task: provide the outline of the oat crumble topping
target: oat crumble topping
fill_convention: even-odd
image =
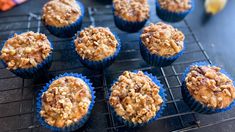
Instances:
[[[19,34],[14,34],[14,36],[6,41],[1,51],[1,59],[6,63],[8,67],[6,68],[10,69],[25,68],[30,68],[35,67],[43,61],[49,56],[52,51],[49,40],[47,38],[44,34],[38,33],[30,32]]]
[[[118,80],[111,88],[111,94],[109,100],[110,105],[114,108],[117,114],[126,120],[127,120],[134,123],[143,123],[148,121],[156,115],[156,114],[160,109],[161,105],[163,102],[163,100],[159,93],[160,88],[147,76],[141,71],[139,71],[136,73],[126,71],[120,76],[119,76]]]
[[[49,88],[46,92],[44,92],[41,98],[42,100],[42,108],[40,112],[41,115],[49,125],[59,127],[64,127],[69,125],[80,120],[82,118],[87,114],[92,97],[89,88],[86,83],[82,80],[78,78],[76,78],[72,76],[66,76],[53,81]]]
[[[187,87],[190,93],[195,99],[203,104],[207,105],[208,107],[219,108],[225,108],[231,104],[235,98],[235,88],[233,83],[231,79],[230,79],[224,74],[219,71],[222,70],[218,67],[212,66],[207,65],[209,66],[192,66],[185,80],[186,82]]]
[[[78,34],[76,39],[74,41],[77,53],[84,59],[85,58],[94,61],[98,61],[103,60],[103,59],[113,55],[115,52],[118,45],[118,42],[115,37],[109,29],[110,28],[99,27],[95,27],[89,26],[91,27],[86,28],[79,33],[81,34]]]
[[[172,12],[183,12],[188,10],[192,8],[191,1],[192,0],[158,0],[158,2],[161,8],[165,9]]]
[[[150,11],[149,6],[147,0],[113,0],[113,4],[115,9],[115,15],[119,16],[125,20],[133,22],[139,21],[140,22],[145,20],[149,18],[149,13]]]
[[[183,48],[184,40],[185,38],[183,33],[170,25],[166,24],[162,22],[160,22],[156,24],[151,23],[149,26],[145,27],[142,34],[141,35],[141,39],[143,43],[148,49],[152,54],[154,54],[167,57],[172,56],[180,52]]]
[[[75,22],[81,15],[81,11],[79,6],[76,1],[77,0],[52,0],[50,1],[44,5],[43,10],[42,20],[48,25],[52,26],[61,27],[66,26]]]

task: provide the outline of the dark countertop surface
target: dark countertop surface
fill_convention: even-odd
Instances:
[[[234,4],[235,6],[235,1],[231,0],[228,0],[228,2],[225,8],[222,12],[220,12],[214,16],[209,17],[204,14],[203,4],[204,0],[196,0],[196,7],[194,11],[187,19],[191,27],[208,54],[210,58],[214,64],[217,64],[223,67],[235,78],[235,70],[234,66],[235,64],[234,59],[235,61],[235,57],[233,54],[235,51],[235,46],[234,42],[235,38],[235,23],[234,25],[235,17],[235,11]]]
[[[223,67],[226,71],[230,73],[233,78],[235,78],[235,68],[232,66],[235,66],[235,57],[233,54],[235,51],[235,27],[234,23],[235,19],[235,7],[234,9],[235,1],[233,0],[229,0],[224,10],[216,15],[214,16],[206,16],[204,10],[204,0],[196,0],[196,7],[193,13],[189,15],[186,19],[193,31],[196,36],[202,45],[205,49],[213,63]],[[18,6],[11,10],[7,12],[0,13],[0,17],[5,16],[17,14],[24,14],[30,12],[40,12],[42,5],[48,0],[29,0],[28,2],[22,5]],[[232,124],[235,123],[235,120],[223,123],[218,125],[214,125],[210,127],[207,127],[196,130],[197,131],[202,131],[213,132],[217,131],[224,132],[229,132],[235,130],[235,125]],[[85,5],[92,4],[97,5],[102,4],[99,2],[95,2],[95,0],[83,0]],[[205,116],[201,118],[206,118]],[[209,115],[207,118],[210,118]]]

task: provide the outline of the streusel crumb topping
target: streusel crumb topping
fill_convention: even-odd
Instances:
[[[159,93],[160,88],[147,76],[141,71],[139,71],[136,73],[126,71],[120,76],[119,76],[118,80],[111,88],[111,94],[109,100],[110,105],[113,106],[117,114],[126,120],[127,120],[134,123],[143,123],[148,121],[156,115],[156,114],[160,109],[161,105],[163,102],[163,100]]]
[[[192,8],[191,1],[192,0],[158,0],[158,2],[161,8],[165,9],[172,12],[184,12]]]
[[[66,76],[53,81],[48,90],[41,95],[42,103],[42,107],[40,113],[41,115],[49,125],[59,127],[63,127],[68,126],[71,124],[80,120],[87,114],[89,106],[91,102],[92,97],[89,88],[86,83],[82,80],[81,79],[70,76]]]
[[[44,34],[38,33],[30,32],[19,34],[14,34],[14,36],[6,41],[1,51],[1,57],[7,65],[9,70],[10,69],[25,68],[30,68],[35,67],[43,61],[49,56],[52,51],[49,40],[47,38]]]
[[[184,44],[184,40],[185,38],[183,33],[170,25],[160,22],[156,24],[151,23],[149,26],[145,27],[142,34],[141,35],[141,39],[143,43],[148,49],[152,54],[154,54],[167,57],[172,56],[180,52],[183,48]]]
[[[70,24],[74,23],[81,15],[81,10],[79,6],[76,1],[77,0],[52,0],[50,1],[44,5],[43,10],[42,20],[48,25],[52,26],[61,27],[67,26]]]
[[[93,61],[97,61],[102,60],[114,54],[118,45],[118,42],[115,37],[108,28],[100,27],[95,27],[89,26],[91,27],[86,28],[79,33],[74,41],[77,53],[84,59],[88,59]]]
[[[197,65],[190,67],[190,71],[185,79],[187,87],[191,95],[198,101],[207,106],[215,108],[224,108],[228,106],[232,103],[235,98],[235,88],[233,83],[231,79],[224,74],[219,71],[222,70],[218,67],[212,66],[195,66]]]
[[[115,11],[115,15],[119,16],[123,19],[128,21],[135,22],[143,21],[149,18],[149,13],[150,11],[149,6],[147,0],[113,0],[113,3]]]

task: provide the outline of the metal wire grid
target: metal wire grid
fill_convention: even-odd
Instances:
[[[163,131],[188,131],[218,124],[235,119],[235,117],[224,119],[214,120],[212,123],[202,124],[198,118],[196,113],[192,112],[184,103],[180,93],[181,81],[181,76],[186,66],[194,62],[201,61],[206,61],[211,63],[208,56],[186,21],[173,25],[183,31],[186,36],[186,45],[187,45],[185,54],[170,66],[162,68],[158,68],[147,65],[142,59],[139,52],[138,38],[141,33],[129,34],[119,31],[114,25],[110,6],[100,7],[88,7],[83,26],[85,27],[89,25],[100,26],[108,26],[120,36],[123,46],[121,53],[113,65],[104,71],[91,71],[82,66],[70,53],[71,49],[67,46],[71,39],[59,39],[52,36],[48,32],[40,22],[40,13],[31,13],[28,15],[22,14],[24,15],[9,16],[0,18],[0,38],[2,42],[10,33],[27,31],[31,30],[45,33],[54,44],[53,63],[48,75],[39,80],[22,79],[17,77],[9,72],[1,65],[0,68],[0,123],[0,127],[2,131],[48,131],[39,125],[35,118],[35,93],[51,78],[61,73],[68,72],[77,72],[86,75],[94,84],[97,98],[96,103],[91,116],[87,124],[80,130],[85,131],[108,131],[157,130],[161,129]],[[145,127],[136,129],[128,129],[122,124],[118,122],[110,112],[110,109],[105,97],[110,86],[113,80],[125,70],[141,70],[150,72],[160,79],[167,91],[168,99],[167,103],[168,105],[162,117],[153,123]],[[155,22],[159,21],[154,12],[153,13],[149,22]]]

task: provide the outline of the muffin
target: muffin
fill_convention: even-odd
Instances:
[[[194,4],[194,0],[156,0],[156,11],[159,18],[167,22],[178,22],[182,20],[192,11]]]
[[[53,131],[73,131],[83,126],[88,119],[92,109],[94,105],[95,93],[91,83],[85,77],[80,74],[68,73],[59,76],[47,83],[39,93],[37,97],[37,102],[36,107],[37,113],[37,117],[41,125]]]
[[[169,65],[182,55],[184,50],[184,41],[185,37],[183,33],[170,25],[160,22],[156,24],[151,23],[149,26],[145,27],[140,37],[140,46],[141,54],[144,60],[151,65],[156,66],[165,66]]]
[[[161,114],[166,105],[166,96],[165,91],[160,83],[157,79],[157,78],[147,73],[143,73],[142,71],[138,71],[134,72],[125,71],[112,86],[110,90],[110,94],[108,98],[109,99],[109,103],[111,107],[112,112],[115,114],[119,121],[123,122],[126,125],[131,127],[142,126],[147,124],[155,120],[160,117]]]
[[[44,5],[42,15],[42,19],[43,23],[45,26],[49,31],[49,32],[58,37],[66,38],[69,37],[73,37],[77,31],[81,29],[82,22],[84,14],[84,6],[79,2],[75,0],[52,0],[50,1]]]
[[[147,0],[113,0],[113,12],[115,25],[120,29],[127,32],[131,33],[139,31],[145,24],[147,20],[148,20],[150,15],[150,11],[149,6]]]
[[[99,27],[95,27],[91,26],[87,28],[86,28],[77,34],[77,35],[74,39],[73,44],[75,47],[76,53],[78,57],[82,64],[83,64],[89,68],[93,69],[97,69],[97,70],[105,68],[112,64],[119,52],[121,47],[121,44],[117,36],[112,33],[109,28]]]
[[[18,76],[24,78],[28,78],[37,77],[43,74],[48,70],[51,65],[52,59],[52,50],[53,46],[52,45],[44,34],[39,33],[35,33],[31,31],[19,34],[16,33],[13,35],[1,45],[1,57],[0,55],[3,64],[6,68]]]
[[[233,82],[227,74],[227,73],[222,70],[219,67],[210,65],[205,63],[197,63],[190,66],[190,67],[186,69],[183,79],[182,88],[182,94],[184,101],[188,104],[191,109],[197,112],[207,114],[222,112],[231,109],[231,108],[234,104],[235,94],[235,88]]]

